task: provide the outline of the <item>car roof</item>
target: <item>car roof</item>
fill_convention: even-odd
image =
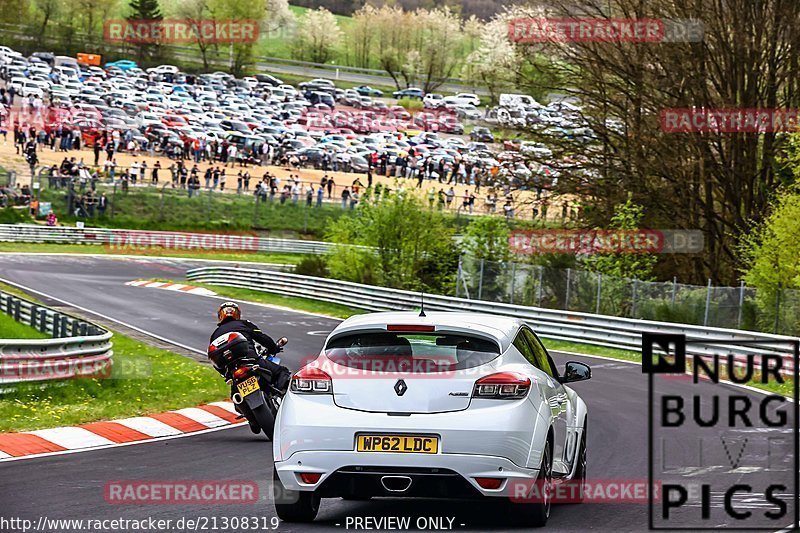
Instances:
[[[455,312],[427,312],[425,317],[420,317],[418,312],[378,312],[351,316],[336,327],[331,333],[328,339],[350,332],[368,329],[385,329],[388,324],[409,325],[432,325],[442,330],[476,334],[496,340],[500,344],[502,352],[512,343],[517,332],[525,322],[511,317],[479,313]]]

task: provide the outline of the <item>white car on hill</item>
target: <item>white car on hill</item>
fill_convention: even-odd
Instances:
[[[541,487],[541,497],[527,499],[518,507],[525,510],[532,525],[544,525],[549,516],[553,484],[573,480],[582,488],[586,473],[587,404],[566,384],[591,378],[591,369],[580,362],[569,362],[561,375],[537,335],[523,322],[512,318],[469,313],[430,313],[426,316],[405,312],[358,315],[345,320],[329,335],[318,358],[297,371],[278,413],[274,434],[274,500],[278,516],[285,521],[312,521],[316,516],[321,498],[369,499],[374,496],[472,498],[479,497],[518,498],[518,487]]]

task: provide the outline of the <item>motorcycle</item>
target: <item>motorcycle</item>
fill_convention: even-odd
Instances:
[[[231,387],[231,398],[240,417],[247,420],[253,433],[263,432],[268,439],[272,439],[275,421],[283,393],[272,385],[272,374],[270,370],[260,366],[257,359],[251,356],[248,340],[243,334],[234,332],[223,335],[213,340],[208,349],[208,356],[217,370],[221,372]],[[279,365],[281,359],[275,354],[267,354],[263,346],[255,344],[257,354]],[[285,336],[276,341],[280,352],[289,341]]]

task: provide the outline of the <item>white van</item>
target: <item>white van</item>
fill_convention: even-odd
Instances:
[[[523,107],[530,108],[538,108],[542,106],[534,98],[529,95],[519,94],[501,94],[500,96],[499,103],[500,107],[511,108]]]
[[[55,56],[54,61],[54,66],[64,66],[69,67],[75,70],[76,72],[80,71],[79,65],[76,59],[72,57],[68,56]]]

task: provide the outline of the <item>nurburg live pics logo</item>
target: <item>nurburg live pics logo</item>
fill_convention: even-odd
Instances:
[[[649,528],[657,530],[707,530],[720,528],[738,530],[796,530],[800,520],[800,477],[798,421],[798,364],[800,339],[692,341],[681,334],[642,333],[642,370],[648,377],[648,433],[649,489],[660,485],[661,499],[656,503],[651,496],[649,503]],[[761,384],[767,391],[783,384],[793,384],[793,399],[770,391],[763,394],[730,384]]]

